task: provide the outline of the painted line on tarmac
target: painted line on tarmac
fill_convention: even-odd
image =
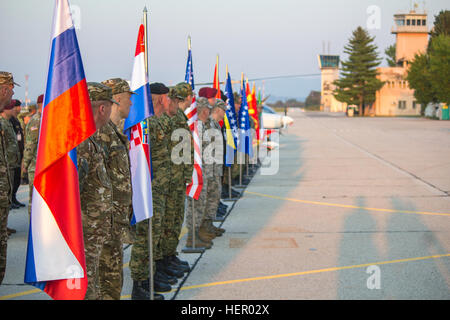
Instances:
[[[297,276],[307,275],[338,271],[345,270],[368,267],[374,265],[386,265],[390,264],[411,262],[424,260],[437,259],[446,257],[450,257],[450,253],[444,254],[420,257],[394,260],[387,261],[375,262],[349,266],[335,267],[313,270],[299,272],[266,276],[223,281],[182,287],[178,290],[182,291],[215,286],[239,283],[254,281],[276,279]],[[5,300],[40,292],[42,291],[38,289],[28,291],[0,297],[0,300]],[[120,299],[130,299],[132,295],[123,295]],[[172,289],[169,294],[177,289]]]
[[[418,211],[398,210],[394,209],[374,208],[351,205],[340,204],[323,202],[314,201],[291,198],[281,197],[272,195],[253,192],[249,191],[245,191],[246,194],[275,199],[301,203],[318,205],[336,207],[344,208],[359,209],[363,210],[380,212],[395,213],[416,214],[421,215],[444,216],[450,217],[450,213],[442,213],[434,212]]]
[[[323,269],[305,271],[301,272],[282,274],[267,276],[249,278],[215,282],[197,285],[187,286],[180,289],[181,290],[189,290],[208,287],[231,284],[247,282],[253,281],[266,280],[298,276],[330,272],[352,269],[361,268],[367,267],[375,265],[385,265],[399,263],[411,262],[415,261],[435,259],[447,257],[450,257],[450,253],[445,254],[421,257],[402,259],[369,263],[349,266],[327,268]]]

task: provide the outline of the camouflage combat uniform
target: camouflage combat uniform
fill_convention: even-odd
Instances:
[[[13,181],[14,173],[15,169],[20,167],[20,152],[15,131],[14,130],[13,126],[10,121],[0,116],[0,121],[5,134],[6,149],[7,161],[9,166],[9,170],[10,180]]]
[[[123,242],[129,241],[130,223],[130,218],[132,214],[132,191],[130,165],[129,150],[129,141],[126,135],[122,134],[123,130],[124,119],[122,119],[117,126],[111,120],[96,132],[96,139],[103,148],[106,155],[106,169],[112,184],[112,196],[113,208],[111,232],[111,237],[104,244],[100,259],[99,271],[101,296],[103,300],[119,300],[123,284]],[[124,80],[119,78],[115,78],[101,82],[110,87],[113,95],[127,92],[134,94],[130,89],[128,83]]]
[[[6,268],[7,246],[7,241],[8,237],[7,230],[7,226],[8,216],[11,198],[12,187],[12,183],[10,177],[9,171],[9,166],[7,161],[6,144],[6,133],[2,123],[0,123],[0,284],[2,283],[5,273]]]
[[[168,187],[171,178],[170,167],[169,138],[168,133],[170,129],[168,116],[164,114],[158,118],[155,116],[149,117],[149,128],[151,155],[151,159],[153,175],[152,186],[153,213],[152,222],[152,247],[153,261],[161,260],[163,257],[161,248],[162,226],[162,222],[166,209],[166,204],[168,191]],[[149,250],[148,237],[149,219],[136,224],[136,238],[133,244],[130,261],[131,278],[136,281],[141,281],[149,279]],[[155,263],[152,267],[155,274]]]
[[[190,163],[186,163],[176,164],[171,161],[171,179],[168,188],[168,192],[165,216],[163,222],[163,235],[162,246],[163,256],[171,256],[177,254],[177,248],[182,226],[184,220],[186,184],[191,182],[193,166],[192,161],[192,138],[189,127],[187,123],[187,118],[181,109],[178,109],[176,115],[170,118],[171,131],[169,137],[176,129],[183,129],[188,137],[183,136],[183,143],[182,150],[189,150],[189,157]],[[174,141],[170,139],[170,155],[175,147],[180,144],[179,140]]]
[[[88,286],[85,299],[90,300],[95,300],[102,299],[100,288],[100,279],[99,275],[100,257],[105,243],[112,238],[113,212],[114,214],[112,198],[113,193],[111,180],[106,169],[106,156],[104,150],[97,140],[96,133],[80,144],[77,148],[77,157],[83,232],[85,248],[86,266],[86,270],[88,281]],[[91,102],[92,101],[98,101],[109,100],[113,102],[112,97],[112,92],[110,88],[99,83],[87,82]]]
[[[216,215],[221,195],[222,187],[223,163],[215,163],[210,159],[204,159],[210,163],[206,163],[203,167],[205,168],[206,174],[207,183],[206,196],[208,200],[206,203],[204,215],[204,220],[214,220]],[[221,132],[221,128],[219,123],[210,117],[208,122],[206,126],[208,130],[212,129],[218,131],[217,137],[221,137],[223,139]],[[223,156],[219,155],[218,158],[222,162]],[[223,141],[221,141],[219,146],[223,146]],[[214,152],[218,152],[217,148]]]
[[[7,161],[6,145],[6,134],[5,129],[0,122],[0,285],[4,278],[6,268],[7,250],[7,241],[8,237],[7,228],[8,215],[11,202],[12,186],[12,181],[9,172],[9,165]],[[0,85],[15,85],[12,74],[8,72],[0,71]],[[0,101],[1,104],[10,103],[10,101]],[[3,110],[3,106],[0,106],[0,110]]]
[[[23,161],[23,165],[28,174],[29,188],[29,202],[28,211],[30,214],[31,209],[33,185],[35,170],[39,132],[40,126],[41,114],[42,113],[38,112],[32,116],[26,127],[25,134],[25,143]]]
[[[111,232],[111,236],[104,244],[100,260],[100,285],[101,295],[103,299],[108,299],[119,300],[123,283],[123,242],[125,234],[130,224],[130,217],[132,210],[132,196],[130,166],[128,141],[127,137],[123,135],[111,120],[106,125],[99,129],[96,134],[96,139],[104,149],[107,156],[106,165],[106,169],[111,180],[112,186],[112,198],[113,208]]]

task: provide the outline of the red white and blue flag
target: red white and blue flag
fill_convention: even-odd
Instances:
[[[54,299],[84,299],[87,287],[87,281],[77,166],[76,147],[96,131],[79,48],[67,0],[56,0],[54,15],[51,49],[47,81],[42,113],[32,200],[25,273],[24,282],[38,287]]]
[[[191,106],[185,110],[185,114],[188,119],[188,124],[191,130],[193,136],[194,146],[194,168],[192,176],[192,182],[187,185],[186,195],[197,200],[198,200],[203,187],[202,168],[201,145],[198,133],[198,127],[197,110],[196,101],[194,96]],[[191,49],[189,44],[187,64],[185,78],[185,82],[189,83],[194,91],[194,79],[192,58],[192,54]]]
[[[124,128],[124,132],[128,135],[130,142],[130,151],[129,149],[133,196],[132,200],[133,210],[132,224],[142,221],[151,217],[153,212],[152,201],[151,178],[151,165],[147,123],[145,120],[154,114],[148,77],[145,66],[145,62],[144,25],[140,24],[135,54],[134,63],[130,85],[131,90],[137,93],[131,97],[132,103],[128,117],[125,121]]]

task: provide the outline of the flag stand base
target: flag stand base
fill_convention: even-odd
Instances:
[[[188,247],[184,247],[181,251],[181,252],[186,253],[202,253],[207,249],[203,247],[196,248]]]

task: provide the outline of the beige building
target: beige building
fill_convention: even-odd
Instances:
[[[376,100],[372,106],[368,111],[369,114],[379,116],[420,115],[421,108],[414,98],[414,91],[410,89],[406,78],[410,62],[414,59],[415,54],[426,52],[429,30],[427,24],[427,14],[413,11],[407,14],[398,14],[394,15],[394,19],[395,25],[392,29],[392,34],[396,34],[396,67],[382,67],[377,69],[379,73],[378,78],[386,83],[376,94]]]
[[[336,86],[332,83],[339,78],[339,55],[319,55],[318,60],[319,66],[321,70],[321,101],[320,110],[330,112],[345,112],[346,108],[346,104],[341,102],[337,101],[333,94]]]

